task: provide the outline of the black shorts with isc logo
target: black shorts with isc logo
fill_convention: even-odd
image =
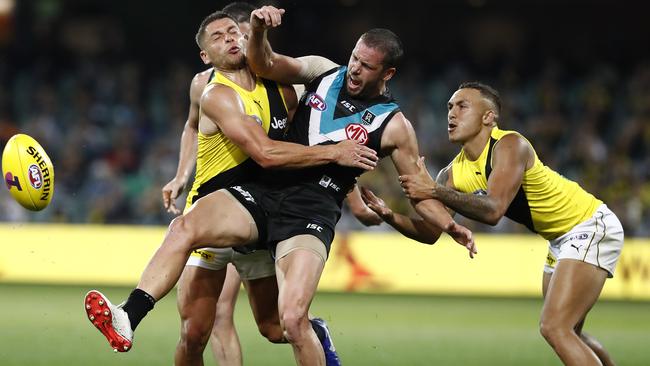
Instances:
[[[339,202],[322,188],[306,184],[283,187],[268,187],[255,183],[250,183],[226,188],[250,212],[257,226],[259,237],[260,249],[269,249],[274,254],[277,243],[298,235],[308,234],[318,237],[324,244],[328,254],[334,237],[334,231],[341,214],[341,207]]]

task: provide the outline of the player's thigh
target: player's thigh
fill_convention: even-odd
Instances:
[[[552,276],[546,294],[542,314],[542,322],[548,322],[561,323],[574,328],[586,315],[598,298],[608,275],[607,271],[594,265],[579,260],[569,259],[560,259]]]
[[[249,299],[250,306],[257,324],[272,322],[277,323],[278,321],[278,287],[275,275],[251,280],[245,280],[244,283]]]
[[[276,271],[279,283],[279,306],[280,314],[289,309],[306,312],[314,295],[323,270],[327,254],[325,246],[321,240],[312,235],[299,235],[279,243],[276,250]]]
[[[220,190],[209,194],[195,202],[183,216],[183,222],[192,232],[194,241],[197,247],[202,246],[227,247],[252,243],[257,241],[258,233],[256,225],[250,212],[229,192],[225,190]]]
[[[178,284],[178,294],[177,303],[179,312],[182,320],[197,320],[195,325],[202,324],[206,324],[205,328],[209,330],[214,320],[214,312],[225,277],[226,273],[225,267],[219,270],[208,269],[197,266],[192,266],[188,265],[185,268]]]
[[[544,299],[546,296],[546,294],[552,277],[552,273],[544,271],[543,273],[542,284],[542,292]],[[585,317],[583,317],[574,328],[577,334],[581,334],[585,319]]]

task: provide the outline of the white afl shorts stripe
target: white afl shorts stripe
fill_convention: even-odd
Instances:
[[[545,266],[543,271],[552,274],[558,260],[565,259],[573,259],[592,264],[607,271],[609,278],[613,277],[614,271],[622,249],[624,240],[623,226],[615,215],[605,204],[601,204],[592,217],[574,227],[567,233],[555,239],[549,241],[549,250]]]
[[[196,266],[207,269],[216,271],[225,269],[228,263],[233,263],[239,273],[242,280],[253,280],[273,276],[275,275],[275,263],[268,250],[258,250],[249,254],[243,254],[235,251],[231,248],[203,248],[192,252],[186,264],[188,266]]]

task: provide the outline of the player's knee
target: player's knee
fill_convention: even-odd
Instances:
[[[284,335],[289,342],[293,343],[304,337],[306,328],[304,324],[309,324],[308,321],[307,314],[300,311],[292,310],[287,310],[282,313],[282,324],[284,332]]]
[[[556,321],[542,319],[539,325],[539,329],[541,334],[549,343],[553,344],[558,342],[571,332],[574,330],[571,327]]]
[[[173,219],[170,224],[168,230],[170,235],[174,235],[174,237],[185,240],[176,240],[172,243],[176,246],[181,245],[186,242],[188,246],[192,244],[195,231],[191,228],[193,227],[191,223],[185,216],[180,216]]]
[[[203,352],[204,349],[209,339],[210,335],[210,330],[203,326],[194,322],[188,321],[184,321],[181,328],[181,334],[179,344],[189,352]]]
[[[269,342],[274,343],[285,343],[286,341],[284,337],[284,333],[283,330],[277,322],[269,321],[265,321],[257,325],[258,329],[261,335],[265,337]]]

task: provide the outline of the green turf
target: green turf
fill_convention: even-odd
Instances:
[[[313,312],[328,320],[343,363],[349,365],[560,365],[559,361],[538,333],[537,324],[541,303],[538,299],[468,298],[460,297],[359,295],[322,293],[318,295],[312,307]],[[88,287],[13,285],[1,284],[0,292],[0,365],[63,365],[171,365],[175,344],[178,338],[178,323],[174,296],[170,296],[159,303],[138,329],[134,350],[125,354],[114,354],[102,337],[85,318],[81,302]],[[610,302],[599,302],[590,315],[586,329],[605,344],[620,365],[650,365],[650,303]],[[258,335],[250,314],[246,299],[242,297],[239,301],[236,319],[244,351],[245,365],[293,365],[289,346],[269,344]],[[101,288],[105,294],[115,300],[125,297],[130,290],[123,288]],[[214,365],[211,355],[206,352],[206,365]]]

